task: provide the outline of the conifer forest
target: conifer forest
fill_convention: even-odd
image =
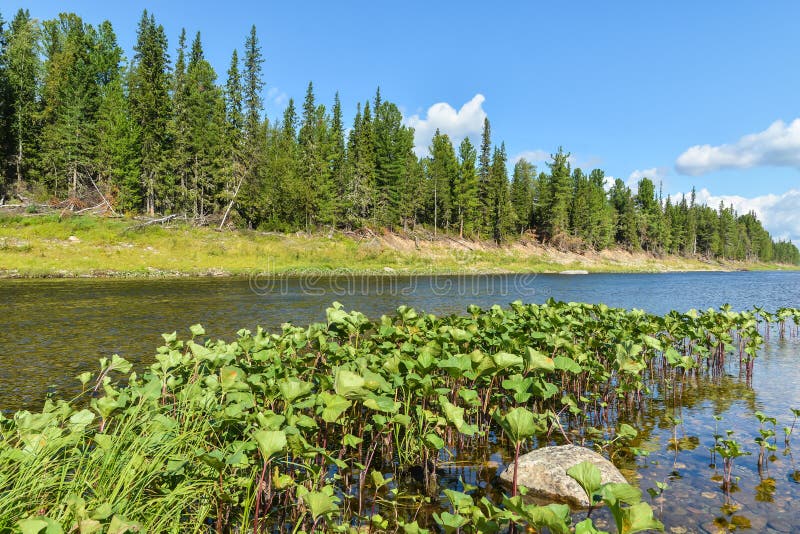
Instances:
[[[0,197],[5,203],[17,198],[35,198],[80,208],[83,197],[99,194],[121,213],[184,214],[201,224],[213,218],[243,227],[279,232],[310,231],[325,228],[357,229],[365,227],[407,232],[417,230],[506,243],[525,235],[570,250],[599,250],[615,246],[654,253],[752,261],[800,264],[800,253],[792,242],[773,239],[754,213],[739,213],[730,205],[707,206],[697,201],[694,192],[675,198],[663,194],[661,185],[645,177],[631,187],[620,179],[610,180],[601,169],[574,168],[568,150],[559,147],[542,169],[523,159],[511,161],[500,136],[486,119],[478,146],[468,138],[456,142],[438,130],[422,158],[415,152],[414,135],[398,107],[378,90],[358,105],[354,118],[344,116],[338,93],[332,102],[319,102],[311,81],[301,102],[290,99],[281,117],[265,117],[262,95],[269,73],[255,25],[231,53],[228,71],[218,74],[205,57],[201,34],[183,31],[171,41],[152,13],[142,13],[132,57],[125,57],[110,21],[91,26],[74,13],[63,13],[56,19],[39,21],[23,8],[15,14],[0,13]]]

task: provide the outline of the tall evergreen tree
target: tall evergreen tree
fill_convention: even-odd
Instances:
[[[187,101],[188,97],[186,53],[186,30],[182,29],[179,38],[175,66],[172,78],[172,115],[170,123],[170,131],[172,139],[170,170],[176,178],[175,198],[173,200],[176,209],[183,210],[188,210],[197,203],[192,198],[193,193],[190,186],[191,155],[190,150],[190,130]]]
[[[627,187],[621,179],[617,178],[609,193],[609,199],[616,213],[616,225],[615,238],[616,242],[630,249],[638,249],[640,245],[639,240],[639,236],[636,217],[635,204],[630,188]]]
[[[267,186],[261,180],[265,171],[261,168],[265,151],[264,137],[260,135],[262,128],[261,116],[263,105],[261,94],[264,84],[262,77],[262,67],[264,60],[261,48],[258,41],[255,24],[253,25],[246,40],[244,48],[243,99],[245,113],[244,124],[245,139],[243,144],[244,180],[238,204],[241,210],[247,213],[246,218],[250,218],[250,225],[254,222],[254,214],[258,212],[272,211],[272,207],[255,205],[260,202],[267,202],[272,206],[275,200],[268,197]]]
[[[570,154],[564,152],[560,146],[558,152],[550,156],[552,160],[548,165],[551,171],[542,187],[541,204],[542,213],[543,233],[550,240],[569,232],[569,220],[572,191],[572,187],[569,158]]]
[[[346,152],[344,128],[341,104],[338,91],[334,97],[332,112],[331,127],[329,131],[330,137],[328,143],[330,147],[329,170],[333,191],[332,201],[333,205],[333,222],[334,226],[346,218],[349,208],[346,204],[347,183],[346,166]]]
[[[208,61],[204,57],[199,31],[193,42],[186,77],[186,114],[188,121],[190,169],[192,179],[191,196],[194,215],[202,219],[218,207],[219,193],[223,190],[222,177],[222,170],[225,166],[225,156],[227,152],[224,143],[226,139],[225,106],[222,91],[216,84],[216,74]]]
[[[469,138],[465,136],[459,147],[458,179],[453,190],[453,201],[459,233],[459,237],[463,237],[465,233],[471,234],[475,231],[478,217],[478,181],[476,165],[477,153]]]
[[[299,154],[297,179],[294,185],[293,203],[302,215],[302,224],[308,231],[312,224],[329,223],[333,218],[332,187],[328,160],[329,144],[328,123],[323,106],[316,106],[313,88],[313,84],[309,82],[304,103],[298,142]]]
[[[370,219],[372,215],[375,180],[375,163],[373,125],[369,102],[364,105],[363,114],[359,105],[354,120],[354,124],[348,140],[348,153],[349,183],[347,201],[353,210],[350,224],[358,224],[358,222]]]
[[[39,58],[40,46],[40,30],[27,9],[20,9],[12,21],[9,31],[5,35],[4,62],[10,106],[11,140],[13,145],[12,160],[12,173],[18,188],[24,179],[32,162],[30,156],[34,151],[34,145],[36,138],[36,116],[38,112],[37,88],[40,77],[41,63]]]
[[[510,198],[509,185],[507,169],[507,157],[504,143],[501,143],[500,149],[496,148],[493,153],[489,181],[490,192],[489,196],[492,208],[491,218],[492,222],[492,236],[496,243],[500,243],[504,237],[510,234],[513,230],[515,222],[515,214]]]
[[[533,165],[523,158],[517,161],[514,168],[511,189],[511,202],[514,209],[517,232],[522,233],[531,227],[532,219],[534,191],[534,178],[536,169]]]
[[[605,187],[605,173],[599,169],[594,169],[590,174],[587,200],[589,217],[588,229],[585,233],[590,245],[596,249],[604,249],[614,242],[614,216],[613,209],[606,196]]]
[[[373,105],[375,115],[373,125],[373,138],[375,169],[375,182],[373,214],[373,223],[380,226],[391,227],[401,222],[399,213],[401,189],[407,173],[408,156],[413,149],[413,131],[403,124],[402,115],[396,105],[382,99],[378,88]]]
[[[144,210],[151,215],[162,206],[156,203],[169,196],[169,186],[166,175],[165,165],[168,152],[167,120],[170,115],[170,107],[168,73],[169,65],[167,51],[167,40],[162,25],[156,25],[155,18],[145,10],[139,23],[131,80],[129,91],[132,115],[138,129],[141,149],[140,166],[140,178],[143,190]]]
[[[432,139],[430,150],[430,160],[427,168],[430,191],[429,196],[430,201],[429,214],[433,215],[434,232],[438,228],[447,228],[453,221],[453,190],[458,177],[458,164],[452,143],[448,135],[442,133],[437,129]]]
[[[480,232],[486,235],[491,235],[492,221],[491,222],[492,210],[490,195],[490,176],[492,149],[491,138],[491,127],[488,117],[484,119],[479,156],[478,171],[478,203]]]
[[[73,14],[61,14],[58,18],[44,22],[44,48],[46,56],[42,92],[43,109],[39,118],[42,126],[39,165],[41,174],[53,193],[58,195],[60,180],[67,181],[64,188],[71,197],[76,197],[80,177],[92,172],[95,117],[99,102],[98,79],[92,65],[90,56],[95,44],[86,26],[78,16]]]
[[[227,156],[225,188],[221,198],[227,205],[219,228],[223,228],[230,211],[237,199],[245,178],[244,139],[243,89],[239,65],[238,52],[234,48],[231,58],[224,92],[226,127],[225,132]]]

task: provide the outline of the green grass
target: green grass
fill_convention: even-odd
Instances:
[[[13,277],[141,276],[154,277],[221,275],[245,275],[253,272],[290,273],[334,273],[338,272],[377,273],[391,272],[443,274],[447,273],[554,272],[570,269],[585,269],[591,272],[643,272],[676,270],[771,269],[785,266],[743,263],[712,263],[677,257],[657,258],[643,254],[632,255],[622,252],[590,256],[549,252],[539,247],[515,245],[499,248],[487,243],[471,243],[472,250],[466,250],[449,240],[421,241],[415,246],[414,240],[391,236],[357,239],[339,233],[310,235],[298,234],[276,235],[253,231],[223,231],[180,223],[133,228],[140,222],[130,219],[106,219],[89,216],[69,216],[62,218],[54,214],[31,216],[0,216],[0,276]]]

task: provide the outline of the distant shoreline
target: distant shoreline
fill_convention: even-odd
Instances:
[[[367,276],[543,274],[626,273],[763,270],[799,270],[797,266],[775,264],[709,260],[614,249],[578,252],[562,251],[525,238],[499,246],[490,242],[464,239],[445,234],[438,235],[363,231],[279,234],[244,230],[219,230],[182,223],[141,226],[137,220],[123,218],[107,219],[90,216],[57,217],[50,216],[0,217],[0,279],[89,278],[140,279],[275,276]]]

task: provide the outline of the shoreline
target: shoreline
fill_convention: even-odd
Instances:
[[[137,229],[135,219],[105,219],[89,216],[43,216],[0,217],[0,279],[167,279],[190,278],[246,278],[256,276],[397,276],[543,274],[560,274],[566,276],[605,273],[729,272],[736,271],[799,270],[800,266],[702,259],[618,249],[575,251],[558,250],[525,237],[502,245],[444,234],[374,232],[366,229],[362,233],[337,231],[283,234],[245,230],[220,230],[186,224],[152,225]]]

